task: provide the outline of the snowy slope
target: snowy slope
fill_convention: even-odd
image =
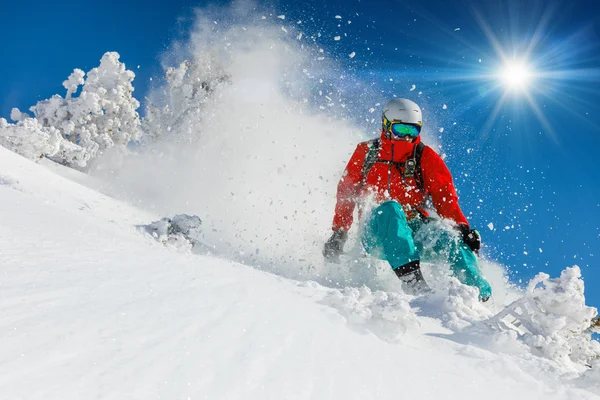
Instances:
[[[309,282],[295,282],[230,261],[168,249],[137,228],[158,218],[75,183],[0,147],[0,399],[346,399],[600,399],[598,382],[543,358],[499,344],[491,347],[486,338],[453,334],[444,320],[418,313],[419,301],[400,294],[354,289],[340,291]],[[432,309],[438,298],[420,306],[423,310]]]

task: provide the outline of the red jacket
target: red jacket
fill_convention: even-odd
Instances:
[[[415,216],[417,210],[427,215],[423,207],[424,198],[429,194],[436,211],[441,217],[450,219],[459,224],[469,225],[458,204],[458,197],[455,190],[451,174],[441,157],[432,149],[426,145],[423,150],[421,161],[421,168],[425,193],[419,190],[414,178],[404,178],[396,166],[391,164],[376,162],[367,174],[366,180],[362,175],[363,166],[369,147],[368,142],[361,142],[357,147],[348,163],[337,188],[337,202],[332,226],[333,230],[341,229],[345,231],[349,230],[352,224],[355,205],[360,204],[361,200],[372,193],[376,202],[382,202],[386,200],[395,200],[402,204],[409,219]],[[402,140],[389,140],[382,132],[381,143],[378,159],[388,160],[396,162],[404,162],[412,156],[414,147],[421,141],[418,136],[413,143]]]

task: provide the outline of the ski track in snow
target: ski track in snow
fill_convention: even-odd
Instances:
[[[312,282],[293,281],[223,259],[169,250],[135,227],[160,218],[110,198],[0,148],[0,333],[0,399],[147,399],[151,398],[268,399],[529,399],[599,399],[597,380],[569,380],[573,372],[563,370],[548,360],[530,355],[488,351],[485,338],[452,332],[444,318],[442,297],[426,299],[363,288],[331,289]],[[82,183],[86,177],[64,172]]]

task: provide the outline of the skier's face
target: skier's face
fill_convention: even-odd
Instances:
[[[394,135],[390,135],[391,139],[395,141],[403,141],[412,142],[416,139],[407,135],[403,137],[399,137]]]

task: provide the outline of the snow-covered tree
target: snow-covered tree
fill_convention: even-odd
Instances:
[[[39,102],[29,109],[34,113],[34,118],[14,108],[10,116],[18,124],[3,124],[0,128],[1,143],[25,156],[33,158],[45,155],[67,165],[83,167],[104,150],[114,147],[125,148],[132,141],[138,140],[141,135],[141,122],[137,110],[140,104],[133,96],[134,88],[132,84],[135,74],[127,69],[119,60],[119,54],[115,52],[106,52],[100,62],[100,66],[91,70],[87,74],[76,68],[62,84],[67,91],[65,98],[55,94],[49,99]],[[74,96],[80,87],[81,91],[79,96]],[[59,139],[55,139],[57,132]]]
[[[165,105],[161,107],[149,104],[147,108],[147,113],[143,122],[146,138],[155,139],[170,132],[187,137],[195,137],[201,121],[203,106],[220,86],[229,82],[230,78],[215,55],[207,54],[195,57],[193,62],[186,60],[177,67],[171,67],[167,69],[165,75],[166,85],[163,92],[164,97],[162,100]]]
[[[564,270],[559,278],[552,279],[545,273],[538,274],[529,284],[524,297],[516,301],[507,307],[490,321],[491,325],[500,328],[507,326],[515,328],[521,335],[521,340],[539,354],[551,359],[567,364],[571,362],[580,363],[587,363],[600,358],[600,343],[591,339],[591,330],[598,323],[597,319],[598,312],[596,308],[585,305],[584,286],[579,267],[575,266]],[[518,321],[516,325],[511,319]]]
[[[57,153],[60,147],[61,138],[60,133],[56,128],[44,128],[36,119],[30,118],[21,118],[21,114],[14,109],[10,116],[19,121],[15,124],[9,124],[6,119],[0,117],[0,144],[12,150],[21,155],[31,159],[36,159],[48,154],[53,155]]]

